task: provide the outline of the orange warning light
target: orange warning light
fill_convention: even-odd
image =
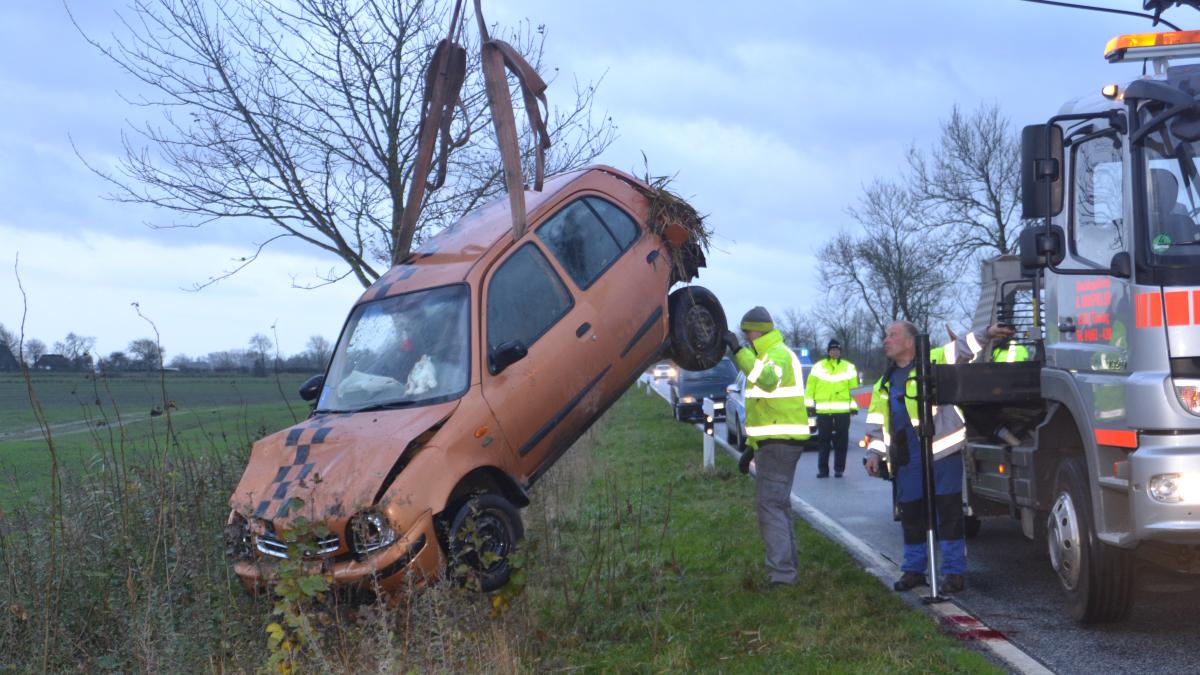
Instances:
[[[1174,55],[1181,56],[1190,51],[1188,47],[1194,48],[1200,44],[1200,30],[1171,32],[1131,34],[1114,37],[1107,43],[1104,54],[1106,61],[1119,62],[1129,58],[1149,58]],[[1133,53],[1126,52],[1133,49]]]

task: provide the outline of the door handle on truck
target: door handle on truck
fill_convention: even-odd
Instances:
[[[1077,328],[1072,317],[1068,317],[1059,322],[1057,327],[1060,332],[1070,333],[1074,333]]]

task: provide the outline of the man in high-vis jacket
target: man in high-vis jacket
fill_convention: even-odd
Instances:
[[[810,372],[805,389],[808,408],[815,411],[817,418],[818,442],[818,478],[827,478],[829,474],[829,457],[832,451],[834,458],[834,476],[841,478],[845,470],[849,441],[850,417],[858,413],[858,406],[851,393],[852,388],[858,384],[858,373],[853,363],[842,358],[841,344],[835,339],[831,339],[827,346],[827,357],[815,364]]]
[[[992,362],[997,363],[1011,363],[1029,361],[1029,353],[1026,347],[1012,340],[1008,340],[998,345],[992,352]]]
[[[738,466],[745,474],[753,458],[756,465],[756,506],[760,530],[765,545],[768,580],[772,585],[791,585],[797,582],[797,557],[790,498],[795,469],[805,442],[812,436],[805,401],[800,362],[793,352],[784,345],[782,335],[774,327],[771,315],[762,307],[755,307],[745,314],[740,325],[746,344],[742,344],[732,331],[725,334],[725,345],[732,351],[735,364],[746,375],[745,416],[747,448]]]
[[[896,321],[888,327],[884,341],[884,352],[893,363],[875,385],[866,422],[869,441],[866,468],[871,475],[879,475],[881,463],[886,460],[896,485],[904,543],[902,575],[894,584],[895,591],[906,591],[925,584],[928,555],[925,538],[928,527],[924,500],[922,451],[915,427],[919,424],[914,366],[916,327],[908,321]],[[966,429],[960,413],[954,405],[935,406],[933,415],[934,501],[941,555],[942,591],[953,593],[965,590],[966,553],[962,493],[964,467],[960,451],[965,445]],[[932,363],[950,364],[969,361],[980,352],[986,339],[1011,336],[1012,329],[1000,326],[991,326],[931,350]]]

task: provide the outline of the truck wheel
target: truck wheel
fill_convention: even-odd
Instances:
[[[969,539],[973,539],[979,534],[983,520],[975,516],[964,516],[964,526],[965,538]]]
[[[702,371],[716,366],[725,354],[726,349],[723,338],[728,328],[725,314],[719,301],[711,291],[699,286],[688,286],[675,290],[668,299],[670,342],[670,357],[678,366],[691,371]]]
[[[1132,552],[1105,544],[1096,537],[1086,466],[1082,457],[1072,457],[1061,462],[1056,476],[1055,499],[1047,523],[1047,542],[1051,563],[1067,596],[1070,612],[1077,621],[1088,623],[1119,621],[1126,616],[1132,604],[1134,573]]]
[[[484,493],[471,498],[459,508],[449,528],[447,539],[450,577],[474,590],[488,592],[498,589],[507,582],[512,571],[509,557],[523,537],[523,524],[519,514],[509,501],[497,495]]]

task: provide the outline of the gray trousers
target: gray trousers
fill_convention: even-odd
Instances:
[[[766,551],[766,563],[769,581],[790,584],[797,582],[797,552],[794,535],[790,497],[796,466],[802,451],[802,447],[764,441],[755,453],[756,477],[756,504],[758,520]]]

